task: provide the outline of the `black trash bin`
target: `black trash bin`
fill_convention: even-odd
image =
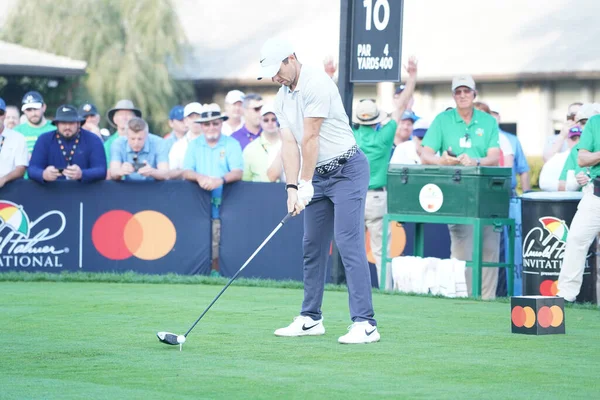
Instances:
[[[533,192],[525,194],[521,197],[522,217],[523,286],[523,295],[538,295],[551,296],[556,295],[558,279],[565,251],[569,227],[576,212],[578,204],[584,194],[580,192]],[[578,302],[591,302],[596,303],[596,239],[588,251],[581,290],[576,300]]]

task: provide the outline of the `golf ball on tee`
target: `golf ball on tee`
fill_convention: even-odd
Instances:
[[[183,335],[178,335],[177,337],[177,341],[180,345],[181,344],[185,343],[186,339],[187,338]]]

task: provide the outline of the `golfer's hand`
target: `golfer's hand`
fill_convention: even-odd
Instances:
[[[589,183],[589,179],[587,175],[583,172],[579,172],[575,177],[578,184],[583,187]]]
[[[298,197],[297,204],[300,210],[304,209],[311,201],[314,194],[314,189],[311,181],[299,180],[298,190],[297,197]]]
[[[299,214],[302,210],[298,210],[297,205],[298,200],[297,191],[296,189],[291,188],[287,190],[288,196],[287,202],[288,212],[293,214],[291,216],[295,216]]]
[[[48,166],[43,172],[42,176],[44,180],[48,182],[52,181],[56,181],[59,176],[61,175],[58,170],[53,166]]]

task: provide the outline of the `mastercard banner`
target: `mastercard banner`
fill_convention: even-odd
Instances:
[[[156,182],[118,182],[106,181],[88,184],[67,181],[41,185],[31,181],[17,181],[5,186],[0,192],[0,272],[12,270],[59,272],[64,270],[93,272],[128,271],[155,274],[171,273],[186,274],[207,274],[210,270],[211,233],[210,194],[191,182],[178,181]]]
[[[511,298],[511,329],[512,333],[516,333],[536,335],[561,334],[565,334],[565,324],[564,299],[560,297],[548,296],[515,296]]]

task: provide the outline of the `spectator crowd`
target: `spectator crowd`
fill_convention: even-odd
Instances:
[[[93,103],[86,103],[76,107],[67,103],[58,107],[53,118],[47,118],[47,106],[40,92],[30,91],[23,96],[20,107],[8,106],[0,98],[0,187],[16,179],[25,178],[44,184],[60,180],[91,182],[100,180],[135,181],[184,179],[194,182],[203,189],[211,192],[213,228],[213,270],[218,272],[218,246],[220,238],[219,209],[224,185],[241,180],[255,182],[286,182],[280,153],[282,145],[277,114],[259,94],[232,90],[225,97],[224,112],[217,103],[203,104],[196,102],[175,106],[170,110],[168,124],[171,131],[163,136],[150,132],[141,110],[129,99],[120,99],[105,115],[113,132],[100,128],[101,114]],[[531,189],[528,163],[517,136],[500,129],[501,116],[493,107],[477,99],[476,82],[469,76],[456,76],[448,90],[456,105],[443,110],[430,122],[415,113],[413,95],[417,82],[417,61],[412,57],[406,67],[408,78],[405,84],[398,87],[393,96],[394,110],[389,114],[381,109],[373,99],[360,99],[350,120],[357,143],[370,161],[370,181],[365,210],[365,229],[369,229],[372,251],[377,263],[377,272],[381,274],[382,233],[383,217],[387,210],[387,172],[389,164],[425,164],[479,166],[502,166],[512,168],[512,196],[517,197],[517,181],[525,193]],[[540,189],[548,191],[590,191],[592,178],[589,167],[581,167],[578,158],[579,141],[587,121],[600,112],[600,105],[575,102],[569,106],[563,129],[556,135],[551,136],[543,152],[544,165],[539,178]],[[452,258],[469,259],[473,243],[472,230],[462,225],[449,226]],[[498,262],[500,235],[491,229],[484,233],[484,261]],[[482,293],[484,298],[495,297],[498,275],[497,268],[484,268]],[[326,72],[332,77],[335,71],[330,62],[325,65]],[[390,273],[386,280],[389,290],[392,281]]]

